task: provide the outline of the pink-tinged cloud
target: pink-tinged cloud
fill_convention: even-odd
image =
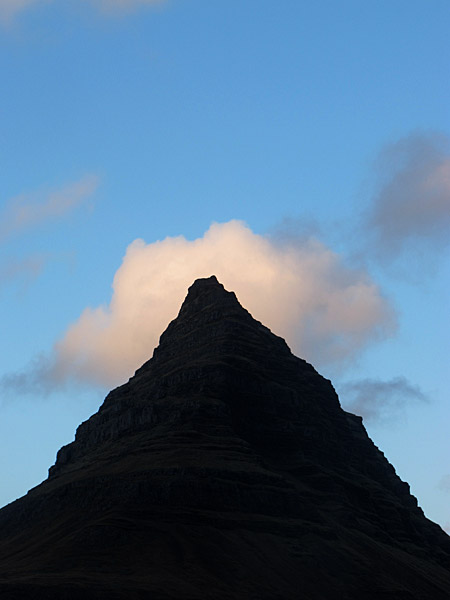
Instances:
[[[406,248],[440,248],[450,240],[450,138],[442,134],[414,134],[388,146],[381,152],[378,162],[378,188],[367,215],[367,230],[377,257],[383,260],[395,258]]]
[[[22,195],[11,200],[0,214],[0,242],[10,236],[39,225],[44,222],[62,217],[93,195],[99,184],[99,178],[93,175],[86,175],[81,179],[51,192]]]
[[[190,285],[197,278],[215,274],[227,289],[235,291],[242,305],[277,334],[285,337],[295,353],[318,365],[341,364],[360,352],[363,347],[375,338],[389,334],[395,326],[392,311],[377,287],[364,272],[348,269],[338,256],[317,239],[311,238],[295,245],[279,245],[265,237],[254,233],[242,222],[231,221],[223,224],[213,224],[202,237],[190,242],[181,236],[147,244],[139,238],[130,245],[113,281],[113,294],[109,304],[86,309],[55,346],[54,358],[42,373],[43,377],[54,384],[73,378],[111,387],[124,381],[151,355],[161,333],[176,315]]]

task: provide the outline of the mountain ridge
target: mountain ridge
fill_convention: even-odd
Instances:
[[[193,282],[177,317],[168,326],[152,356],[127,383],[110,392],[98,412],[78,427],[74,442],[61,448],[47,480],[0,512],[0,564],[8,575],[0,575],[0,591],[6,600],[10,598],[150,598],[154,600],[209,598],[293,598],[330,599],[377,598],[444,599],[450,596],[450,538],[424,515],[406,484],[367,435],[361,418],[342,410],[333,385],[304,360],[293,356],[285,341],[255,320],[213,276]]]

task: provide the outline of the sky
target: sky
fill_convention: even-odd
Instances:
[[[287,340],[293,352],[311,362],[337,388],[343,408],[362,415],[369,434],[408,484],[428,517],[450,532],[450,401],[448,389],[450,270],[450,79],[448,75],[450,10],[447,0],[316,1],[218,0],[0,0],[0,413],[0,506],[12,501],[45,479],[59,448],[73,440],[76,427],[97,410],[109,390],[125,382],[152,354],[160,335],[179,308],[193,279],[215,274],[255,317]]]

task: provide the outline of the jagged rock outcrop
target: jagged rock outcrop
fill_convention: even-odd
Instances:
[[[331,383],[319,375],[311,365],[292,355],[287,345],[242,308],[234,295],[212,277],[194,282],[177,318],[169,325],[153,355],[126,384],[110,392],[98,412],[78,428],[74,442],[61,449],[46,481],[0,511],[0,597],[4,600],[100,600],[107,599],[198,600],[202,599],[315,600],[393,599],[442,600],[450,598],[450,539],[437,525],[426,519],[406,485],[366,434],[361,418],[343,411]]]

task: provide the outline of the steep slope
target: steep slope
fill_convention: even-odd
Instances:
[[[177,318],[169,325],[152,357],[126,384],[110,392],[99,411],[78,428],[74,442],[61,449],[46,481],[0,511],[0,595],[2,599],[150,599],[154,600],[239,599],[448,599],[450,595],[450,539],[439,527],[425,518],[408,486],[369,439],[360,418],[343,411],[333,387],[306,362],[292,355],[287,345],[242,308],[234,295],[212,277],[194,282]]]

